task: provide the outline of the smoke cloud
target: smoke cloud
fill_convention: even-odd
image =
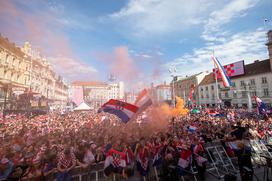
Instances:
[[[32,9],[29,11],[27,11],[21,7],[26,7],[29,5],[23,1],[0,1],[0,19],[3,23],[0,29],[3,34],[7,37],[11,39],[11,41],[21,45],[26,41],[29,41],[33,48],[42,51],[43,56],[48,57],[49,62],[53,65],[54,69],[60,74],[66,78],[73,80],[77,79],[81,77],[92,77],[97,73],[96,69],[91,66],[84,63],[80,59],[75,53],[72,48],[70,44],[69,38],[62,32],[63,26],[56,20],[56,16],[53,12],[50,14],[47,12],[43,12],[38,9]],[[38,3],[46,3],[42,1]]]

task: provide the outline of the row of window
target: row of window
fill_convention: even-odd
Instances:
[[[268,83],[267,78],[268,77],[262,77],[261,80],[262,85],[263,84],[267,84]],[[253,86],[257,84],[255,84],[255,79],[250,79],[249,84],[249,85]],[[240,86],[246,86],[246,84],[244,80],[240,81]],[[236,83],[235,82],[231,82],[233,83],[233,87],[236,87]],[[214,86],[212,84],[211,86],[211,90],[214,90]],[[208,85],[207,87],[206,85],[205,90],[208,91],[209,89]],[[220,86],[218,83],[218,87],[220,90]],[[201,92],[202,91],[205,89],[201,88]]]
[[[268,88],[264,88],[263,91],[263,95],[264,97],[268,97],[269,96],[269,92]],[[252,91],[251,93],[250,91],[250,96],[253,97],[253,96],[257,96],[257,92],[256,91]],[[242,93],[242,98],[243,98],[247,97],[247,93],[248,92],[244,91]],[[227,92],[225,92],[224,95],[225,98],[230,98],[229,93]],[[233,98],[237,98],[237,92],[233,92]],[[222,96],[221,91],[219,94],[219,98],[223,97]],[[213,95],[212,93],[212,99],[216,98],[215,97],[214,93]],[[206,94],[206,98],[209,98],[209,94]],[[204,99],[203,93],[201,96],[202,99]]]

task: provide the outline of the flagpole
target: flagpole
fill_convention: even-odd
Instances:
[[[217,75],[216,70],[216,66],[214,61],[215,76],[216,84],[216,104],[220,103],[219,102],[219,97],[218,84]],[[214,56],[214,49],[213,51],[213,58]],[[218,71],[219,71],[219,70],[218,69]]]

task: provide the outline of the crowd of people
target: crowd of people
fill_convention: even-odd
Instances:
[[[160,180],[178,180],[181,176],[185,174],[185,170],[193,164],[197,167],[199,180],[205,180],[205,174],[206,164],[210,159],[203,145],[214,140],[221,140],[229,156],[238,156],[239,167],[246,163],[249,168],[253,166],[238,154],[245,153],[246,145],[244,140],[251,139],[269,140],[272,135],[272,117],[261,118],[249,113],[242,109],[226,109],[225,111],[217,110],[221,116],[215,116],[210,114],[204,110],[197,114],[190,113],[187,115],[172,117],[162,120],[156,116],[148,118],[144,123],[134,120],[126,124],[122,123],[117,117],[106,113],[97,113],[93,111],[83,112],[72,112],[64,114],[53,113],[45,115],[28,118],[21,115],[15,115],[7,116],[5,120],[0,122],[0,137],[1,141],[0,154],[0,180],[46,180],[51,174],[56,173],[56,181],[72,179],[71,171],[76,165],[91,171],[93,164],[104,162],[105,164],[104,173],[105,177],[110,177],[112,173],[119,174],[128,180],[136,180],[139,178],[147,176],[152,166],[158,168],[158,175]],[[248,178],[240,167],[241,176],[243,180]],[[228,142],[232,142],[236,143],[236,148],[229,146]]]

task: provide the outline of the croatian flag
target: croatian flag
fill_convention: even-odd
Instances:
[[[155,154],[153,160],[153,167],[157,166],[162,164],[162,152],[163,146],[161,145],[157,145],[159,146],[156,146],[155,150]]]
[[[151,105],[152,105],[152,101],[148,93],[147,89],[144,89],[144,91],[143,89],[137,98],[135,102],[135,104],[138,108],[139,106],[139,113],[142,112]]]
[[[224,87],[226,88],[227,87],[231,87],[232,84],[231,81],[224,68],[216,57],[212,56],[212,59],[217,68],[220,75],[222,79]]]
[[[148,174],[149,170],[148,154],[148,153],[147,149],[143,149],[145,150],[138,150],[138,152],[136,162],[137,169],[142,176],[146,176]]]
[[[254,95],[255,102],[256,100],[257,108],[257,113],[260,114],[266,114],[266,105],[265,104],[259,97],[255,96]]]
[[[195,85],[192,85],[190,89],[189,95],[189,99],[188,99],[191,104],[191,107],[194,108],[194,102],[193,98],[195,89]]]
[[[134,105],[124,102],[117,100],[111,99],[101,107],[98,111],[99,112],[103,112],[101,111],[107,112],[111,114],[113,114],[119,117],[122,121],[122,122],[127,123],[135,114],[138,110],[138,107]]]
[[[210,116],[215,117],[220,117],[221,116],[220,113],[214,110],[210,110],[208,113]]]
[[[194,126],[190,125],[188,128],[188,131],[192,133],[194,133],[195,132],[197,128]]]
[[[125,166],[126,168],[126,154],[122,152],[112,149],[110,149],[106,157],[106,159],[104,163],[104,172],[106,176],[109,176],[112,172],[117,173],[122,173],[122,170]]]
[[[184,169],[188,167],[192,160],[192,152],[189,150],[187,150],[183,149],[180,154],[180,157],[178,162],[178,166]]]

